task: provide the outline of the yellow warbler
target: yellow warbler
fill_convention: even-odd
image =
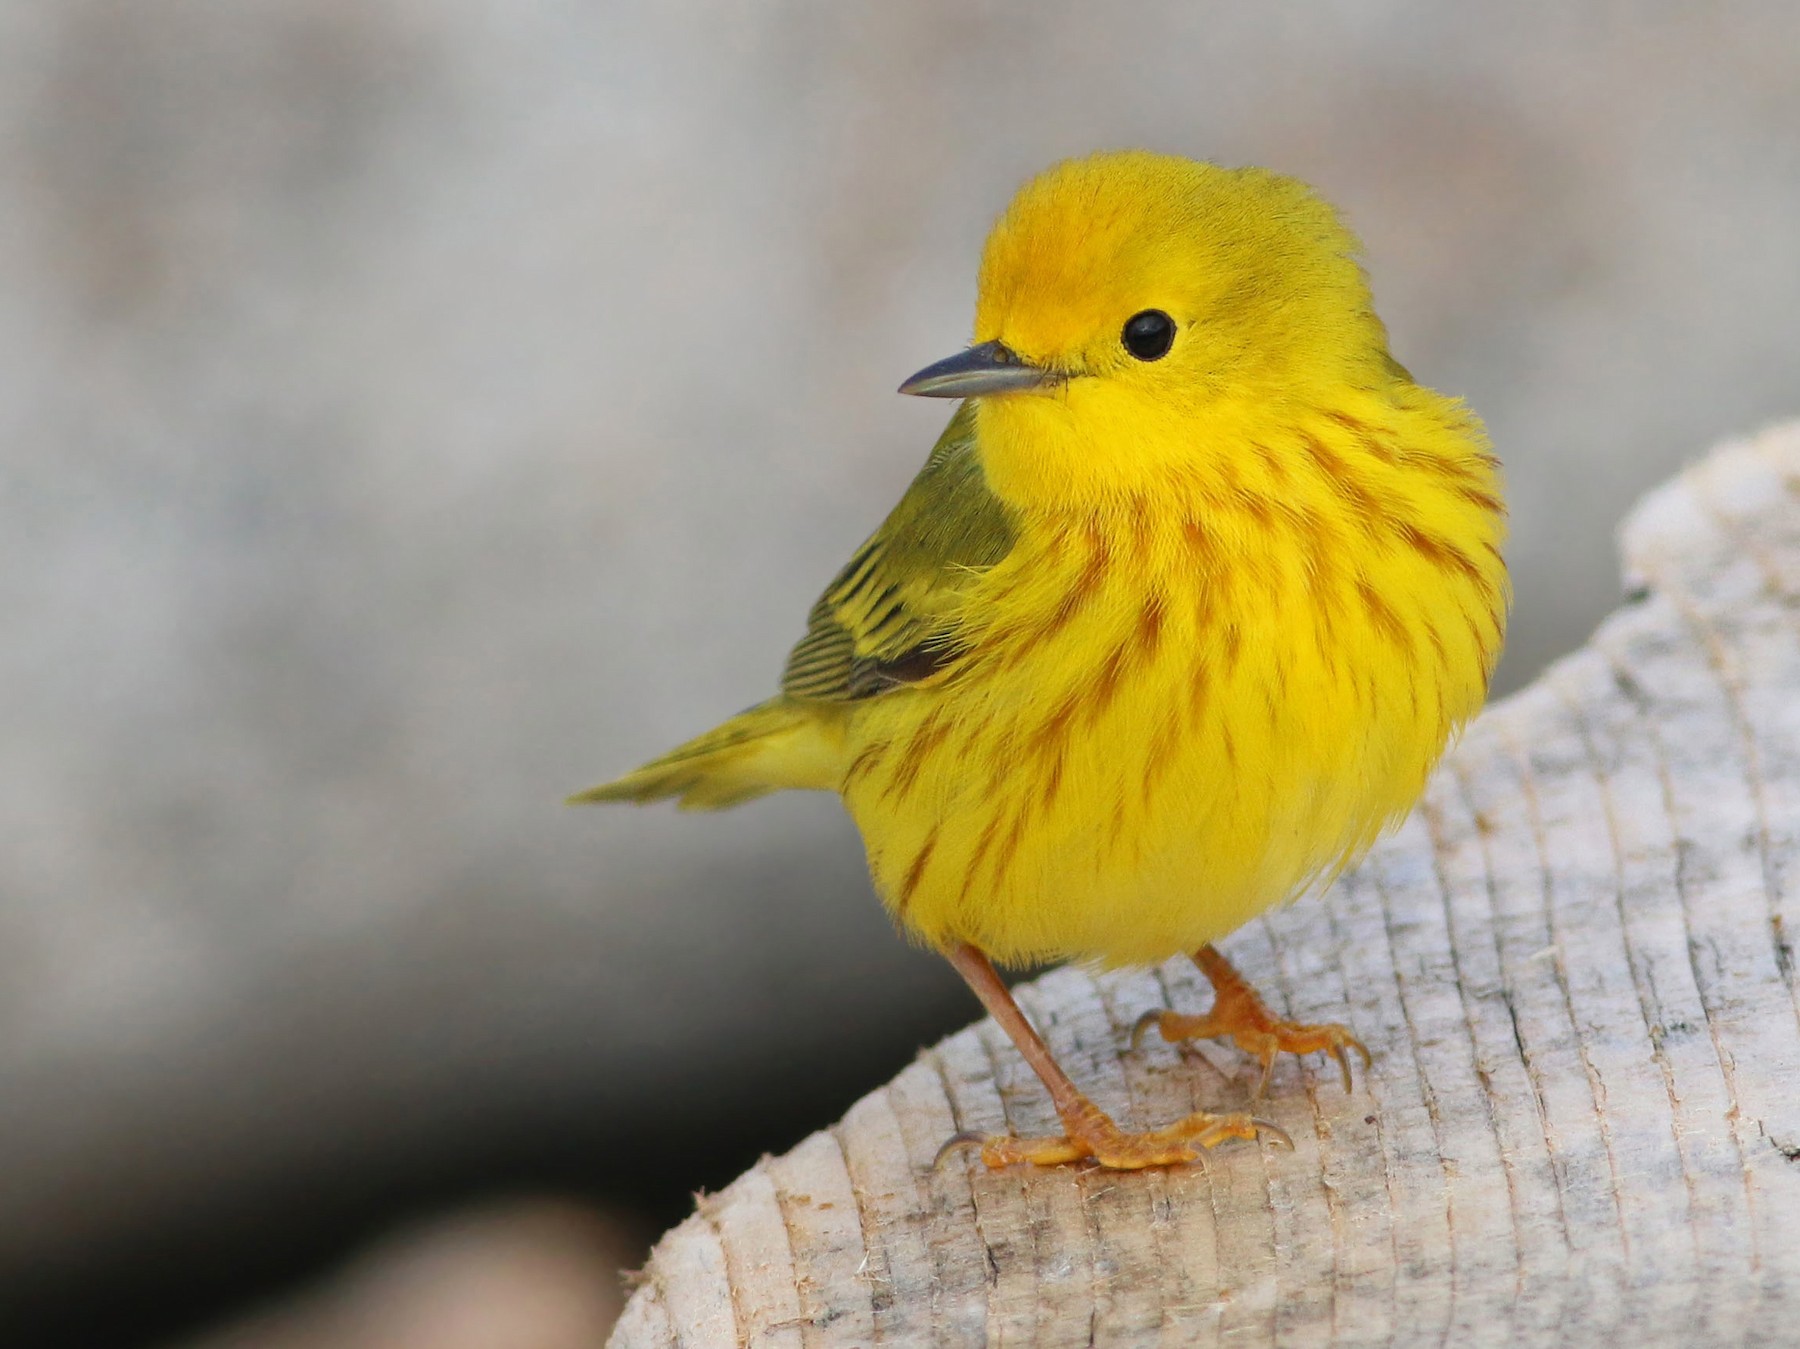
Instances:
[[[1060,1138],[970,1137],[990,1165],[1090,1159],[1120,1169],[1185,1161],[1221,1140],[1273,1129],[1245,1114],[1198,1114],[1143,1134],[1119,1129],[1060,1070],[989,964],[1071,959],[1137,965],[1191,952],[1217,992],[1208,1015],[1152,1014],[1163,1037],[1228,1036],[1268,1067],[1277,1052],[1332,1052],[1349,1086],[1348,1048],[1368,1055],[1345,1027],[1280,1021],[1210,944],[1254,915],[1337,873],[1412,806],[1451,734],[1480,707],[1502,640],[1508,594],[1497,467],[1476,417],[1459,402],[1422,387],[1390,356],[1349,231],[1326,203],[1293,179],[1140,151],[1063,162],[1023,187],[991,233],[981,265],[973,346],[914,375],[902,392],[964,400],[906,495],[816,602],[775,697],[577,801],[657,800],[713,809],[786,787],[838,791],[862,833],[878,893],[902,928],[952,961],[1044,1080],[1066,1130]]]

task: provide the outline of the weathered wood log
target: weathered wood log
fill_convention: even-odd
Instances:
[[[1800,423],[1721,449],[1642,502],[1623,532],[1630,597],[1582,649],[1482,716],[1449,757],[1410,821],[1331,891],[1255,922],[1226,944],[1248,975],[1296,1018],[1348,1022],[1374,1052],[1374,1068],[1345,1095],[1333,1064],[1283,1062],[1259,1111],[1289,1131],[1296,1149],[1229,1144],[1193,1167],[1128,1175],[1069,1170],[988,1172],[962,1154],[933,1170],[933,1153],[957,1129],[1043,1131],[1055,1123],[1042,1090],[991,1022],[954,1035],[788,1155],[763,1161],[662,1239],[611,1342],[616,1346],[945,1344],[1577,1344],[1625,1331],[1639,1344],[1794,1343],[1800,1336],[1800,1029],[1792,943],[1800,932]],[[1100,975],[1058,970],[1020,993],[1064,1065],[1119,1119],[1149,1126],[1196,1108],[1241,1108],[1256,1070],[1228,1048],[1128,1050],[1129,1027],[1146,1008],[1204,1008],[1203,981],[1181,960],[1154,971]]]

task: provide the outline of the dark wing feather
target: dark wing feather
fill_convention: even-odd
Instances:
[[[989,568],[1009,553],[1015,536],[1008,508],[988,489],[973,442],[973,409],[966,403],[955,415],[924,466],[890,516],[848,562],[810,611],[807,633],[791,652],[783,677],[782,691],[791,698],[812,701],[854,701],[933,676],[962,656],[945,616],[958,582],[972,570]]]

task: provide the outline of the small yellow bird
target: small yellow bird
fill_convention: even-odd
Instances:
[[[816,602],[775,697],[576,801],[679,799],[684,808],[720,808],[786,787],[839,792],[862,834],[877,890],[900,927],[949,958],[1045,1083],[1065,1130],[1061,1137],[961,1136],[990,1166],[1091,1160],[1113,1169],[1184,1163],[1224,1139],[1280,1131],[1246,1114],[1203,1113],[1139,1134],[1120,1129],[1060,1070],[989,961],[1143,965],[1191,952],[1217,993],[1208,1015],[1150,1014],[1165,1039],[1227,1036],[1269,1068],[1277,1052],[1332,1052],[1349,1087],[1348,1049],[1368,1053],[1345,1027],[1278,1020],[1211,944],[1261,911],[1333,877],[1410,809],[1451,735],[1480,708],[1501,646],[1509,594],[1498,471],[1478,419],[1461,403],[1420,386],[1389,354],[1349,229],[1310,188],[1277,174],[1131,150],[1062,162],[1023,187],[991,233],[981,264],[973,346],[912,376],[902,393],[964,400],[905,496]]]

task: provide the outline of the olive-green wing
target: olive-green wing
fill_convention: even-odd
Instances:
[[[989,568],[1006,556],[1014,542],[1014,530],[1009,510],[988,488],[973,442],[973,409],[966,402],[953,418],[924,466],[892,513],[843,568],[812,609],[807,632],[789,656],[781,687],[787,697],[805,701],[850,702],[930,677],[962,656],[946,616],[958,584],[973,570]]]

